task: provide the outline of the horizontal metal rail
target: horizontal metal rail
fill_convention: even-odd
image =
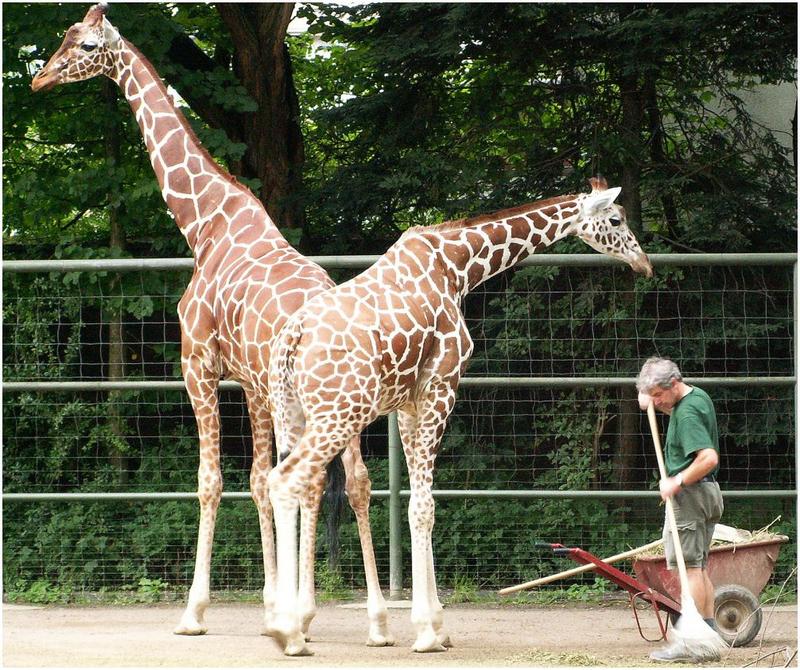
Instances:
[[[505,499],[617,499],[656,498],[660,496],[660,492],[653,490],[615,490],[593,491],[565,490],[527,490],[443,489],[432,491],[433,497],[440,499],[470,499],[474,498]],[[113,501],[138,502],[197,500],[197,492],[71,492],[67,493],[2,493],[2,502],[66,502]],[[723,490],[722,495],[727,498],[795,498],[798,491],[790,489],[775,489],[773,490]],[[222,492],[222,498],[226,500],[249,500],[251,496],[250,492]],[[388,499],[391,493],[388,489],[372,490],[372,499]],[[410,498],[410,490],[401,489],[398,494],[404,498]]]
[[[506,389],[551,388],[566,389],[581,388],[634,387],[636,379],[631,377],[474,377],[467,376],[461,380],[460,386],[468,388],[492,388]],[[183,380],[156,381],[132,380],[130,381],[55,381],[37,382],[19,381],[2,383],[2,391],[10,392],[141,391],[145,390],[166,391],[185,391],[185,384]],[[710,387],[725,387],[730,388],[772,386],[793,386],[796,381],[796,376],[764,376],[760,377],[685,377],[687,383]],[[234,381],[224,381],[220,383],[220,390],[232,390],[241,389],[241,384]]]
[[[100,272],[104,271],[125,272],[167,270],[191,270],[194,266],[194,258],[121,258],[117,259],[69,259],[35,260],[7,260],[2,263],[2,272],[19,273],[44,272]],[[699,254],[653,254],[648,257],[654,267],[664,266],[682,267],[701,266],[790,266],[797,263],[798,253],[703,253]],[[601,254],[534,254],[519,263],[517,267],[538,266],[590,267],[625,266],[623,262]],[[347,269],[363,269],[375,263],[381,256],[375,255],[344,255],[340,256],[309,256],[308,258],[326,268]]]

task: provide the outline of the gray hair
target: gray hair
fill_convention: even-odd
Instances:
[[[655,387],[668,388],[672,385],[673,380],[682,381],[683,377],[677,365],[671,359],[656,357],[651,357],[644,364],[641,369],[636,381],[636,385],[637,391],[646,392]]]

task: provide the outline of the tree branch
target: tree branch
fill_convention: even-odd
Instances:
[[[52,141],[39,140],[25,136],[17,136],[5,135],[3,139],[7,142],[10,140],[45,146],[62,146],[68,144],[72,146],[88,146],[102,144],[105,140],[101,139],[76,141],[74,140]]]
[[[170,77],[165,77],[172,86],[176,88],[194,111],[213,127],[225,130],[229,135],[233,134],[237,140],[242,136],[239,130],[241,124],[237,113],[230,111],[215,103],[195,87],[186,87],[178,77]],[[219,66],[197,46],[192,39],[182,33],[177,33],[171,42],[166,54],[173,63],[190,72],[210,73]]]
[[[63,231],[71,227],[77,223],[86,213],[90,208],[85,208],[60,227],[60,230]]]

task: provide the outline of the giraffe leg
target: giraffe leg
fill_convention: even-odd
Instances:
[[[452,648],[453,646],[449,635],[444,631],[443,624],[443,608],[438,597],[438,592],[435,575],[432,547],[432,540],[429,544],[427,553],[428,595],[432,620],[432,624],[438,640],[441,645],[446,648]]]
[[[300,535],[306,544],[300,572],[305,575],[307,589],[308,575],[313,575],[314,554],[309,541],[313,534],[312,526],[315,522],[327,463],[344,448],[350,436],[339,425],[325,426],[307,429],[298,445],[269,475],[269,489],[275,517],[278,573],[275,610],[272,625],[274,632],[273,638],[288,656],[312,655],[305,644],[305,639],[302,629],[304,615],[302,597],[298,598],[297,577],[297,512],[302,503],[308,512],[303,514]],[[316,486],[318,493],[312,491]]]
[[[298,593],[298,566],[297,521],[301,498],[306,489],[303,480],[308,478],[303,471],[305,464],[301,462],[295,449],[270,474],[268,480],[269,495],[273,507],[276,530],[277,564],[276,602],[271,622],[272,636],[285,655],[292,656],[303,656],[312,655],[311,651],[307,648],[301,622]]]
[[[198,474],[198,494],[200,506],[200,516],[194,574],[187,605],[174,633],[181,635],[202,635],[208,631],[204,623],[204,613],[210,601],[210,576],[211,556],[216,517],[222,490],[222,480],[219,449],[220,425],[217,394],[218,381],[203,364],[199,357],[194,357],[184,362],[184,375],[188,392],[198,425],[200,460]]]
[[[250,491],[258,510],[265,582],[263,587],[264,623],[262,634],[271,635],[269,624],[275,600],[276,564],[272,508],[270,503],[267,483],[269,474],[272,468],[272,421],[267,404],[253,391],[245,391],[250,419],[253,441],[253,458],[250,475]]]
[[[398,425],[407,465],[411,487],[411,496],[408,509],[412,556],[412,601],[411,620],[416,630],[417,637],[411,649],[416,652],[445,651],[433,626],[433,619],[430,609],[428,572],[428,545],[430,538],[428,534],[428,520],[432,527],[433,514],[433,498],[429,486],[426,492],[419,484],[423,477],[420,465],[425,460],[420,458],[415,447],[418,434],[419,422],[416,414],[408,411],[398,411]]]
[[[299,558],[299,575],[298,608],[301,630],[306,641],[310,641],[309,627],[317,611],[315,599],[315,565],[316,531],[321,499],[325,484],[326,476],[325,470],[321,469],[308,484],[306,497],[301,500],[301,528]]]
[[[442,643],[437,627],[441,629],[440,613],[435,612],[431,603],[429,589],[430,585],[428,573],[429,568],[428,555],[433,523],[434,502],[430,487],[416,484],[411,486],[411,496],[408,515],[411,533],[412,557],[412,604],[411,619],[416,631],[417,636],[412,648],[415,652],[445,651],[446,647]],[[415,478],[419,475],[415,472],[409,475]]]
[[[372,541],[369,512],[371,484],[366,467],[361,457],[359,436],[351,439],[342,455],[342,459],[346,475],[346,489],[349,503],[356,517],[358,528],[367,585],[367,610],[369,621],[369,631],[367,646],[379,647],[384,646],[393,646],[395,641],[388,628],[388,610],[380,586]]]
[[[450,383],[431,384],[418,404],[416,417],[407,412],[400,412],[398,416],[401,436],[408,466],[411,495],[408,512],[412,544],[412,621],[417,631],[417,638],[412,648],[418,652],[442,651],[451,646],[450,638],[443,629],[442,607],[437,594],[432,547],[432,533],[435,517],[435,504],[432,493],[433,471],[436,453],[455,399]]]

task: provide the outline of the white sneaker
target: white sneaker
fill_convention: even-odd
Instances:
[[[659,662],[671,662],[700,663],[718,661],[721,655],[717,652],[709,652],[705,654],[699,654],[689,650],[683,641],[677,641],[660,649],[653,651],[650,655],[650,659]]]

